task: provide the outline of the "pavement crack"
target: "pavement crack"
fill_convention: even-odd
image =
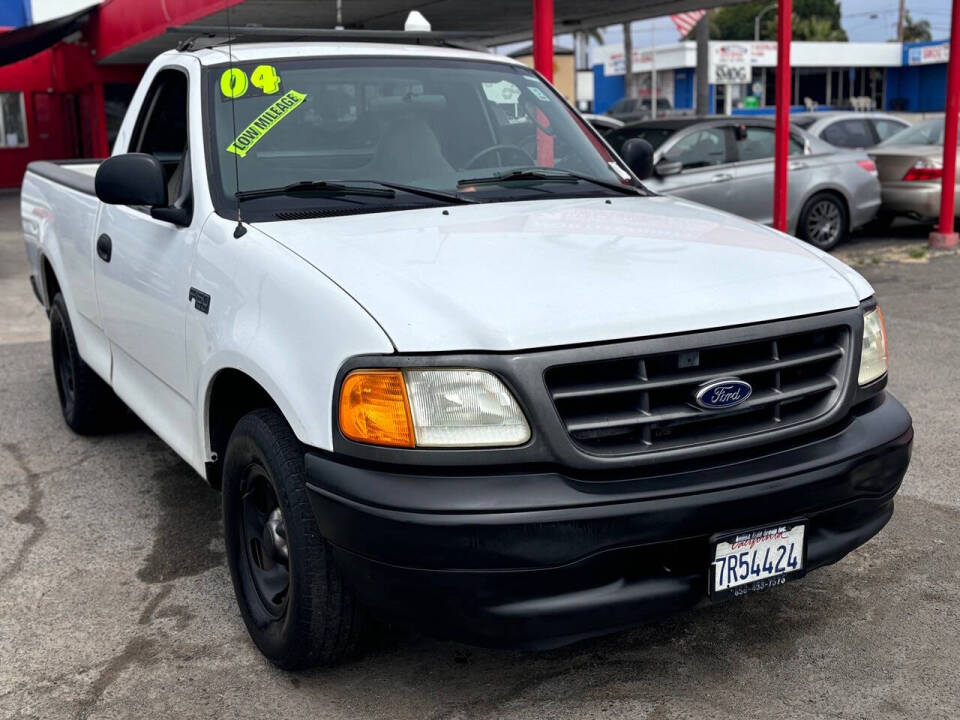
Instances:
[[[90,711],[99,703],[107,689],[115,682],[126,669],[135,664],[143,666],[153,665],[156,661],[157,641],[146,637],[137,636],[130,639],[121,651],[110,659],[102,668],[99,674],[90,687],[87,697],[81,700],[75,716],[76,720],[86,720],[89,716]]]
[[[9,580],[21,571],[28,555],[33,546],[37,543],[46,530],[47,526],[46,522],[39,512],[43,496],[43,492],[39,485],[39,481],[43,474],[31,470],[19,446],[14,443],[5,443],[1,446],[9,454],[25,476],[24,482],[28,491],[27,505],[13,517],[14,522],[32,527],[30,533],[18,549],[14,556],[13,561],[0,572],[0,587],[4,586]]]

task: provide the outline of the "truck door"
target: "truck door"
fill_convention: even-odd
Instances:
[[[113,384],[116,391],[161,437],[177,449],[183,439],[171,436],[175,432],[189,432],[189,426],[176,431],[181,416],[188,418],[190,408],[185,356],[185,316],[188,306],[190,265],[201,219],[193,217],[187,227],[152,218],[147,208],[103,204],[97,231],[96,284],[104,330],[110,342],[113,359]],[[152,154],[162,162],[168,181],[169,205],[192,209],[192,181],[188,150],[188,75],[180,68],[159,70],[147,92],[129,141],[128,151]]]

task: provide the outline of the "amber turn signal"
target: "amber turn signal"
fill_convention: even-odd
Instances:
[[[363,370],[350,373],[345,379],[341,390],[339,406],[339,423],[341,431],[348,439],[358,442],[381,445],[411,448],[415,446],[414,432],[409,403],[402,373],[396,370]]]

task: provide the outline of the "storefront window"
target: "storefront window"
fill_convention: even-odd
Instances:
[[[27,145],[27,129],[24,109],[23,94],[19,92],[0,92],[0,147],[23,147]]]

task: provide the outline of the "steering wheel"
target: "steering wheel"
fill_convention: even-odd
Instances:
[[[475,167],[479,160],[493,153],[506,151],[512,153],[517,157],[521,159],[521,162],[516,164],[527,166],[535,165],[536,163],[533,158],[522,148],[516,145],[504,144],[496,144],[481,150],[469,159],[464,166],[464,169],[471,169]],[[502,164],[502,156],[500,159]]]

